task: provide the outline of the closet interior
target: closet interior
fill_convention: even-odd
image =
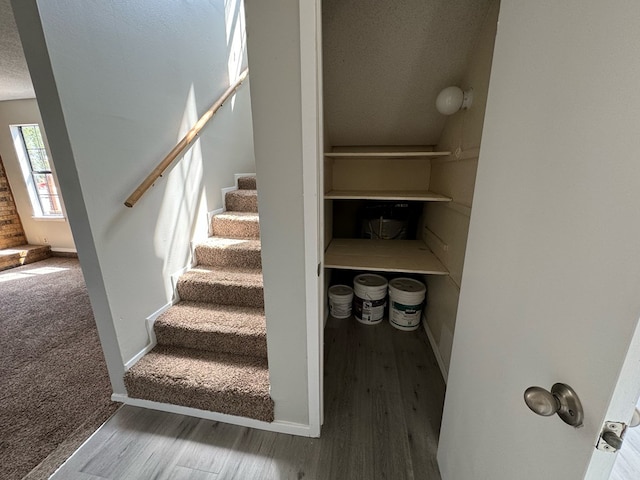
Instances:
[[[407,277],[419,280],[427,285],[427,299],[422,314],[422,323],[434,352],[445,381],[450,359],[479,151],[499,5],[497,0],[432,1],[408,0],[397,2],[349,2],[326,0],[323,4],[323,88],[325,147],[324,164],[324,236],[325,300],[329,286],[340,284],[352,285],[355,275],[370,272],[389,278]],[[448,86],[456,86],[465,91],[472,90],[473,100],[470,107],[446,116],[436,110],[435,102],[439,92]]]

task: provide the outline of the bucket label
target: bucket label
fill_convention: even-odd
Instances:
[[[407,305],[392,301],[391,306],[390,318],[391,322],[404,327],[412,327],[419,324],[422,311],[422,303],[417,305]]]
[[[414,314],[419,311],[420,311],[422,307],[421,303],[420,305],[406,305],[395,302],[392,302],[393,308],[406,314]]]
[[[355,316],[362,321],[365,322],[377,323],[384,317],[384,309],[386,305],[386,299],[374,300],[365,300],[355,295],[354,300],[354,308]]]

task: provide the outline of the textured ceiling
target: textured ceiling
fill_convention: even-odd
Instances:
[[[434,105],[435,97],[442,88],[459,83],[464,73],[467,59],[492,0],[323,0],[324,87],[325,115],[328,140],[333,145],[429,145],[437,143],[446,119],[436,111]],[[0,0],[0,101],[35,97],[9,0]]]
[[[330,145],[431,145],[437,143],[446,119],[435,110],[435,98],[442,88],[459,83],[464,75],[466,63],[492,0],[323,0],[324,95],[326,131]]]
[[[7,100],[30,98],[35,98],[35,95],[18,33],[10,4],[10,0],[0,0],[0,101]]]

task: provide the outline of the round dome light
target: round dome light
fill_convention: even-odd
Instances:
[[[442,90],[438,95],[436,99],[436,107],[439,112],[444,115],[450,115],[455,113],[462,109],[468,109],[471,105],[473,97],[473,90],[471,89],[464,91],[458,87],[454,86],[450,86]]]

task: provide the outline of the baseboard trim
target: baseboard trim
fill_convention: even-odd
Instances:
[[[164,305],[145,319],[145,324],[149,337],[149,343],[143,349],[133,356],[130,360],[125,363],[124,368],[125,372],[134,366],[139,360],[156,346],[157,342],[153,328],[154,323],[158,317],[174,304],[174,302],[169,302]]]
[[[173,292],[173,299],[171,303],[172,305],[180,301],[179,294],[177,288],[179,277],[195,266],[195,256],[193,253],[194,246],[192,241],[190,247],[192,250],[192,264],[186,266],[175,272],[171,276],[171,284]]]
[[[429,327],[425,317],[423,317],[422,322],[423,326],[433,352],[435,356],[443,378],[445,385],[447,382],[448,372],[441,355],[439,349],[432,332]]]
[[[224,213],[224,208],[219,208],[221,209],[211,210],[213,211],[208,211],[207,214],[208,235],[211,236],[213,235],[212,228],[211,229],[212,224],[212,220],[213,216]]]
[[[281,421],[276,421],[269,423],[257,420],[187,407],[140,399],[132,398],[127,395],[113,393],[111,397],[112,401],[123,403],[127,405],[194,417],[262,430],[299,436],[308,437],[312,437],[310,426],[291,422]]]
[[[69,251],[53,250],[52,248],[51,252],[51,256],[53,257],[66,258],[73,258],[77,260],[78,256],[77,252],[73,251]]]
[[[238,190],[237,183],[237,178],[236,180],[236,186],[230,187],[221,188],[222,201],[223,209],[222,207],[222,212],[226,212],[226,193],[232,192]]]
[[[125,373],[136,364],[142,357],[148,353],[154,348],[156,344],[155,342],[151,342],[135,355],[127,362],[125,363],[124,367]]]
[[[76,254],[77,256],[77,251],[75,248],[59,247],[51,247],[51,251],[54,252],[65,253],[69,253]]]

